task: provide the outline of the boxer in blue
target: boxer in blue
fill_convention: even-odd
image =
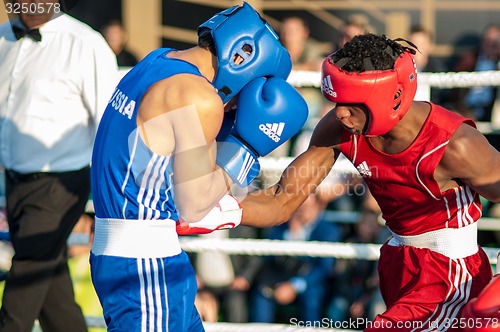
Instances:
[[[266,155],[299,131],[307,117],[307,106],[302,97],[286,81],[291,69],[290,57],[273,30],[249,4],[245,3],[217,14],[198,27],[199,46],[184,50],[162,48],[151,52],[121,80],[110,100],[98,129],[92,159],[91,175],[96,218],[95,235],[90,257],[92,279],[103,308],[108,331],[159,331],[192,332],[204,330],[194,304],[197,289],[195,274],[186,254],[180,248],[178,235],[206,233],[221,228],[235,227],[240,223],[242,212],[238,200],[227,192],[233,184],[247,187],[259,173],[259,157]],[[236,108],[236,121],[224,121],[225,114]]]

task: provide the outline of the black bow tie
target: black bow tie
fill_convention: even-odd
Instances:
[[[18,40],[26,36],[27,36],[31,37],[34,41],[39,42],[43,39],[40,33],[39,29],[24,29],[17,26],[12,26],[13,31],[16,38]]]

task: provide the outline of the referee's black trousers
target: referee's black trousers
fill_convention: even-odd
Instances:
[[[6,171],[6,191],[7,213],[10,234],[15,253],[12,259],[12,266],[7,276],[0,314],[0,332],[30,332],[37,318],[44,332],[75,332],[88,331],[81,309],[75,302],[72,282],[69,272],[67,258],[67,240],[74,226],[84,212],[90,191],[90,172],[88,167],[81,170],[71,172],[22,174]]]

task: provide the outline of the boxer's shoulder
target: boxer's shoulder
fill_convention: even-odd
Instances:
[[[222,110],[223,106],[222,101],[213,87],[205,78],[194,75],[186,74],[179,74],[163,80],[151,86],[144,98],[145,103],[152,102],[157,105],[161,105],[163,112],[181,109],[187,107],[195,107],[200,114],[211,113],[215,110]]]

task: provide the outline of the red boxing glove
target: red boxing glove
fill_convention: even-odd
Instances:
[[[181,220],[178,221],[176,227],[177,234],[182,235],[187,235],[206,234],[217,230],[234,228],[240,224],[242,217],[242,208],[236,198],[230,195],[225,195],[209,213],[202,219],[196,222],[191,222],[191,223]]]
[[[461,316],[464,323],[466,325],[465,332],[500,332],[500,275],[497,274],[482,291],[477,298],[475,298],[468,302],[464,308]]]

